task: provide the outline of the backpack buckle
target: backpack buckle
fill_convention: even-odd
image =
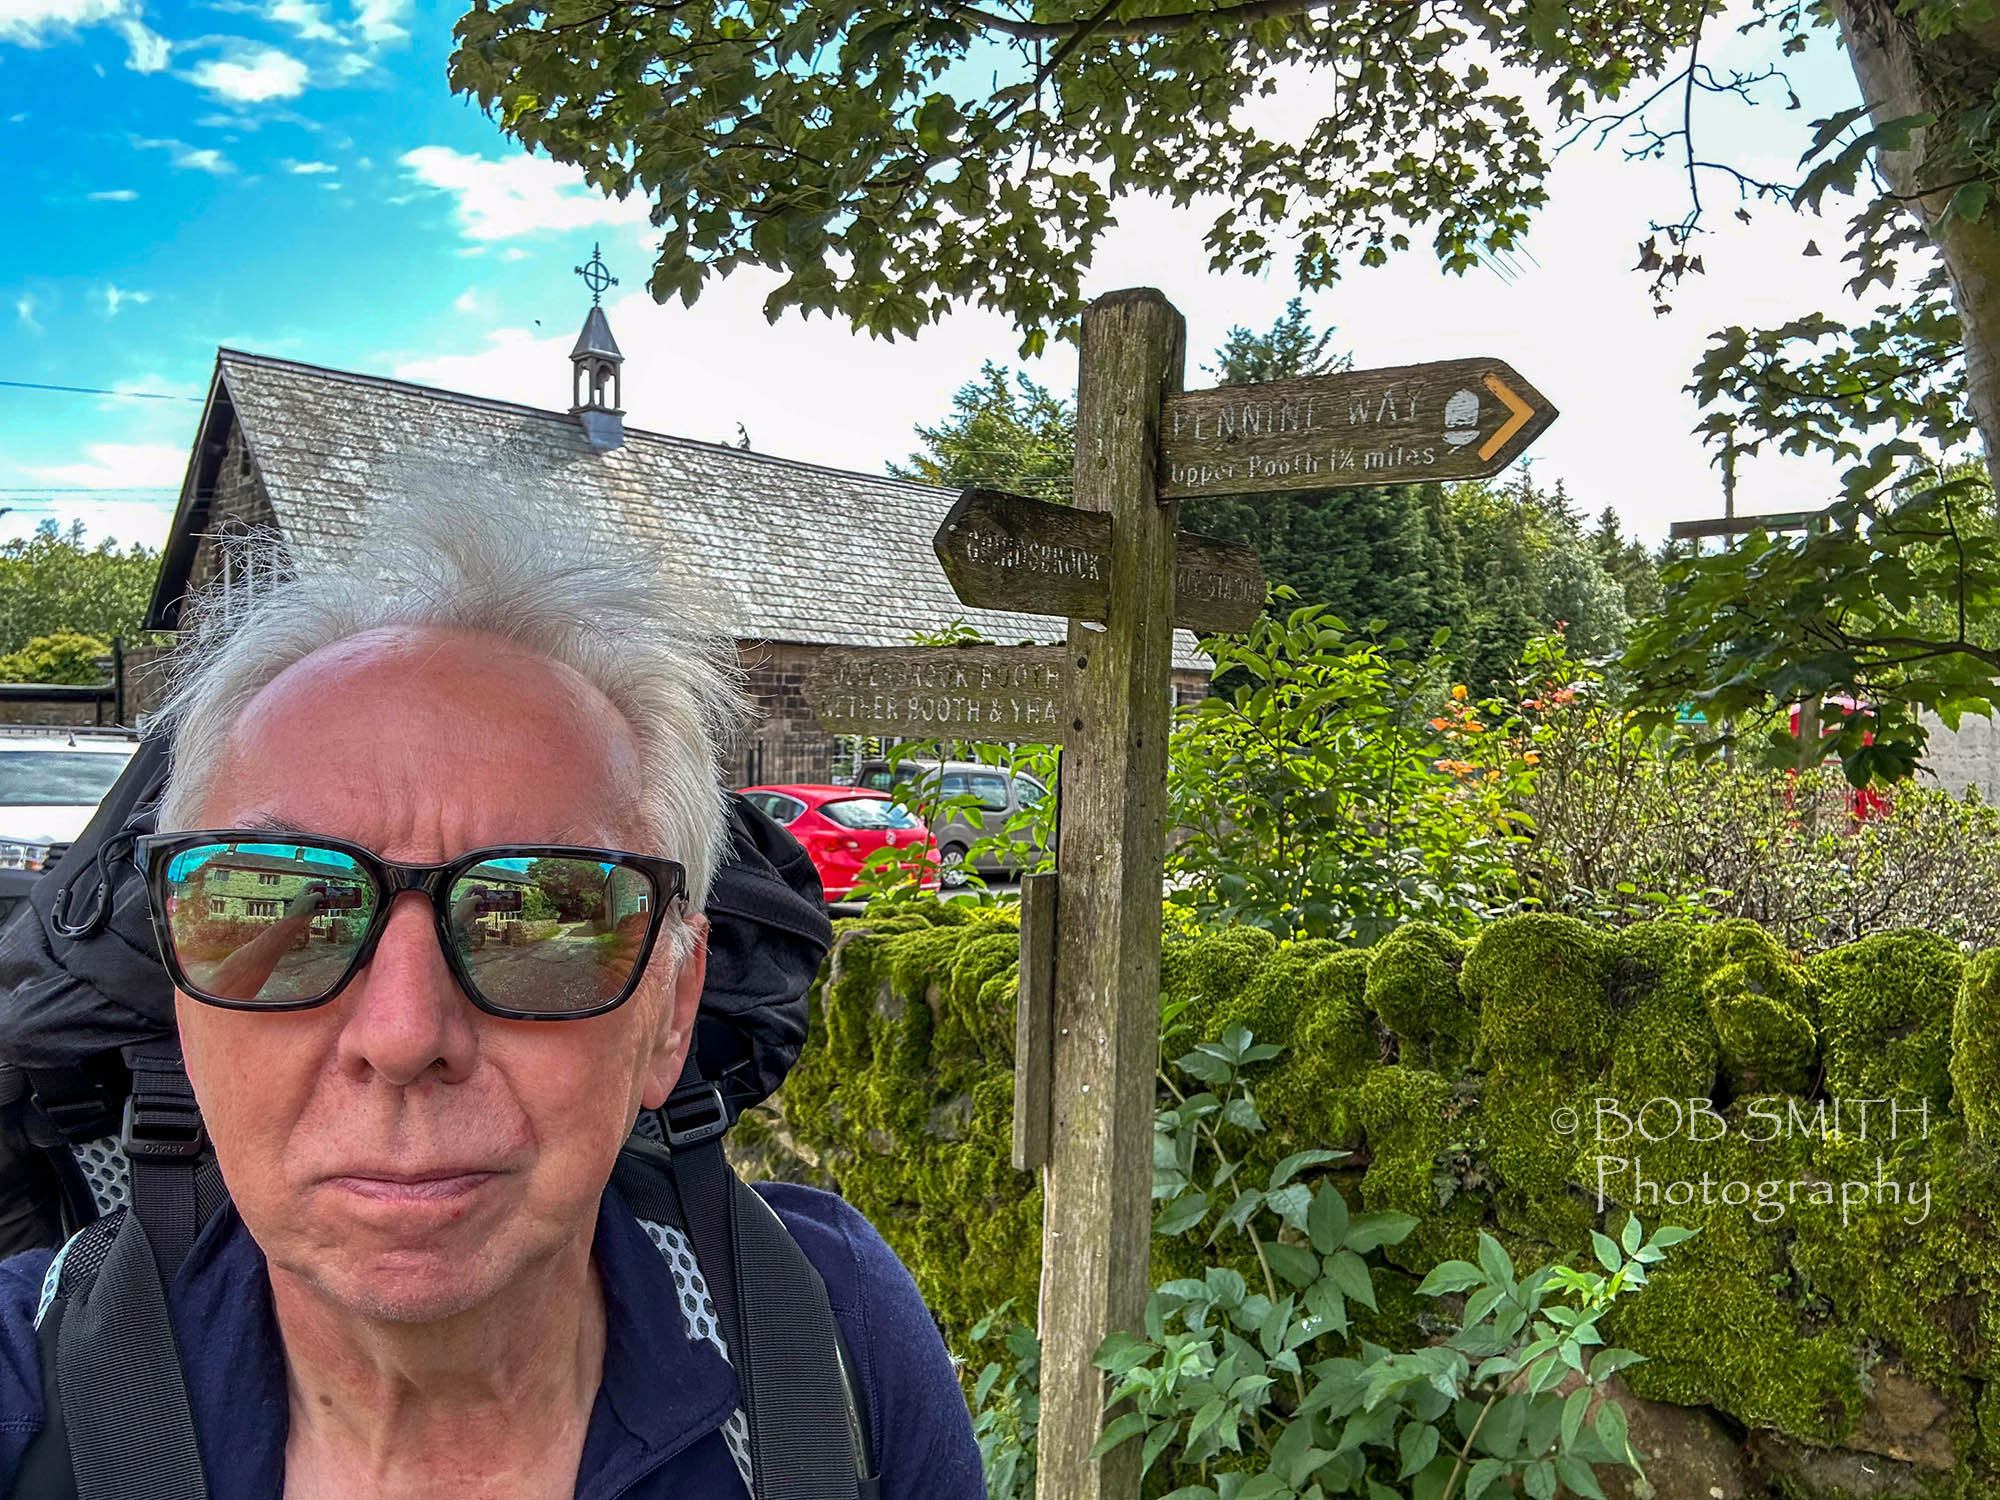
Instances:
[[[155,1159],[185,1159],[199,1156],[207,1146],[206,1128],[191,1094],[185,1100],[155,1095],[142,1100],[137,1090],[125,1100],[120,1142],[128,1156]]]
[[[717,1138],[726,1132],[731,1122],[728,1109],[721,1089],[713,1082],[703,1081],[677,1090],[670,1096],[661,1112],[666,1142],[671,1150],[690,1148]]]

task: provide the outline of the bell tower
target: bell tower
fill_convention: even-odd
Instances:
[[[570,356],[573,367],[573,397],[572,414],[576,416],[591,447],[601,453],[621,446],[624,441],[621,370],[623,359],[601,306],[602,291],[617,284],[602,261],[600,247],[594,245],[591,261],[574,269],[593,293],[593,304]]]

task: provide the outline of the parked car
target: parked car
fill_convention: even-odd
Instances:
[[[0,921],[5,919],[57,852],[81,834],[103,796],[108,792],[136,749],[137,733],[129,730],[30,726],[0,726]]]
[[[939,852],[942,884],[950,888],[964,884],[968,852],[975,843],[990,836],[1007,837],[1007,823],[1017,813],[1034,806],[1049,796],[1048,787],[1031,775],[977,762],[951,761],[941,763],[911,759],[892,764],[886,760],[865,761],[857,770],[857,785],[874,790],[946,804],[968,795],[976,799],[976,813],[963,806],[940,805],[930,827]],[[971,864],[980,876],[1008,878],[1019,872],[1013,863],[984,851]]]
[[[939,855],[920,820],[888,795],[851,786],[809,785],[773,785],[744,788],[741,794],[756,807],[787,828],[806,850],[819,874],[826,900],[839,900],[851,894],[864,862],[878,849],[924,844],[927,870],[921,883],[934,886]]]

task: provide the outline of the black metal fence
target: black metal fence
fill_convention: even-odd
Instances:
[[[737,787],[779,784],[825,785],[851,782],[855,763],[854,751],[827,736],[772,736],[752,738],[737,748],[730,780]]]

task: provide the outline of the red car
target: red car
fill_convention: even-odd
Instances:
[[[860,787],[820,785],[769,785],[741,789],[746,800],[787,828],[806,850],[821,878],[825,898],[831,902],[850,895],[864,862],[879,848],[924,845],[923,858],[927,868],[921,884],[936,885],[939,854],[925,824],[889,796]]]

